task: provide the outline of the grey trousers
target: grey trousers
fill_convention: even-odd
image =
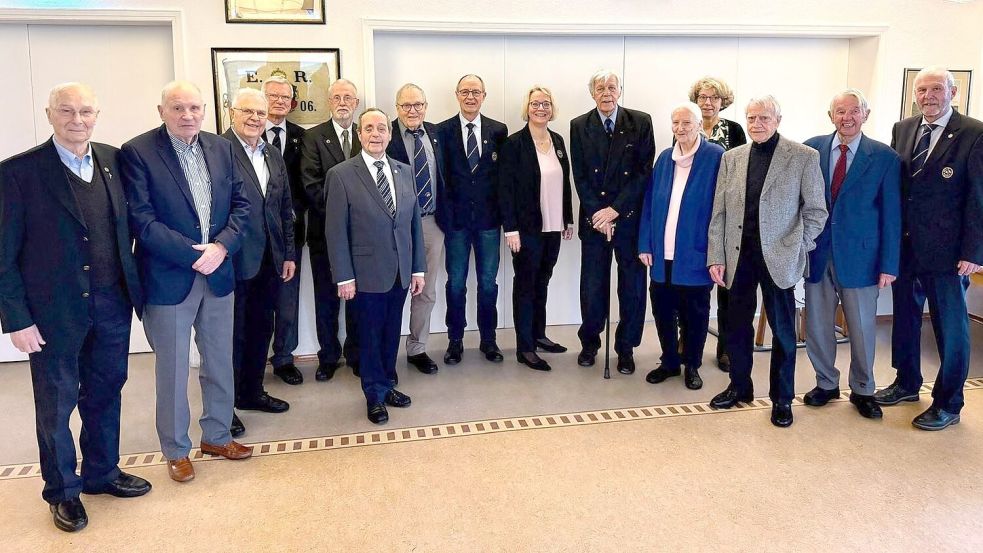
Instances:
[[[202,442],[221,446],[231,441],[230,427],[234,402],[234,384],[232,353],[234,293],[219,298],[212,293],[205,276],[198,274],[187,297],[177,305],[145,305],[143,320],[147,338],[156,355],[156,425],[162,452],[169,459],[177,459],[188,456],[192,446],[188,433],[190,422],[190,410],[188,400],[188,386],[191,331],[195,329],[195,341],[201,356],[199,375],[202,397],[202,414],[199,421],[202,431]]]
[[[876,337],[876,312],[879,290],[877,285],[859,288],[843,288],[839,283],[831,261],[821,281],[815,284],[805,283],[807,352],[816,372],[818,387],[827,390],[838,389],[840,372],[835,366],[837,343],[834,329],[836,305],[842,303],[850,338],[851,357],[849,383],[852,392],[861,395],[872,395],[875,390],[873,369]]]
[[[427,268],[425,276],[425,285],[422,293],[411,297],[409,333],[406,339],[406,352],[408,356],[417,355],[426,352],[426,347],[430,332],[430,324],[432,312],[436,301],[436,291],[437,273],[444,264],[442,260],[444,252],[444,235],[437,225],[434,216],[428,216],[421,219]]]

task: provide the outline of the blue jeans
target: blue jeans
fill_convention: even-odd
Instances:
[[[478,294],[478,307],[477,314],[481,342],[495,341],[497,322],[497,296],[498,292],[497,275],[499,269],[501,240],[499,228],[487,230],[452,230],[445,233],[446,267],[448,278],[446,289],[446,321],[449,340],[461,340],[466,326],[467,282],[471,250],[474,249]]]

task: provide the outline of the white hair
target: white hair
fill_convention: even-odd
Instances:
[[[98,102],[94,93],[90,86],[79,82],[65,82],[54,86],[49,93],[48,104],[51,109],[57,108],[57,102],[62,94],[70,90],[76,90],[83,94],[88,95],[92,100],[94,105],[97,106]]]
[[[398,104],[400,97],[404,91],[409,90],[417,90],[421,95],[425,103],[427,102],[426,95],[423,89],[419,86],[413,83],[406,83],[399,88],[396,93],[395,100]]]
[[[848,88],[837,94],[832,97],[829,107],[829,112],[832,113],[835,102],[839,99],[848,96],[854,97],[858,102],[862,110],[866,113],[870,111],[867,100],[863,94],[859,89],[852,88]]]
[[[765,95],[763,96],[753,97],[748,102],[745,111],[745,113],[753,106],[761,107],[771,112],[775,117],[777,119],[781,118],[781,108],[779,103],[775,97],[771,95]]]
[[[273,84],[279,84],[286,85],[290,90],[290,95],[292,99],[294,96],[294,89],[287,79],[281,76],[271,76],[265,80],[261,88],[263,93],[266,94],[268,85]]]
[[[248,87],[245,87],[238,89],[232,101],[231,105],[234,107],[240,105],[240,100],[248,98],[253,98],[259,101],[264,105],[268,105],[267,99],[264,93],[256,89]]]
[[[955,85],[955,80],[953,75],[946,67],[935,65],[937,66],[931,66],[921,69],[915,77],[915,81],[927,76],[940,76],[944,78],[947,88],[952,89]]]
[[[351,86],[355,91],[356,97],[358,93],[357,86],[352,82],[346,79],[340,78],[331,83],[328,88],[328,92],[330,96],[332,90],[336,85],[347,84]]]
[[[694,123],[702,121],[702,112],[697,105],[691,102],[683,102],[673,107],[670,113],[670,120],[677,111],[685,110],[689,111],[693,118]]]
[[[161,91],[161,105],[166,105],[167,97],[176,91],[182,89],[189,89],[193,91],[202,99],[202,96],[200,88],[192,82],[183,80],[175,80],[166,84]]]
[[[622,88],[620,77],[616,72],[604,69],[606,70],[601,70],[593,74],[590,79],[588,85],[589,92],[593,95],[595,85],[598,81],[605,82],[612,77],[617,81],[619,88]]]

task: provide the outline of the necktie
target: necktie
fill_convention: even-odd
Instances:
[[[282,143],[280,137],[281,128],[276,126],[272,126],[270,130],[274,133],[274,137],[271,144],[275,147],[282,153]]]
[[[605,129],[607,134],[609,138],[611,138],[613,134],[614,126],[612,119],[608,118],[605,121]]]
[[[478,165],[479,157],[477,142],[474,132],[474,123],[469,123],[466,125],[468,130],[467,143],[467,157],[471,173],[474,173]]]
[[[390,190],[388,180],[383,170],[384,163],[382,160],[373,162],[377,169],[376,181],[377,187],[387,207],[391,217],[395,217],[395,206],[391,191]]]
[[[840,151],[840,155],[835,165],[832,178],[831,189],[831,201],[835,202],[839,193],[846,175],[847,169],[847,154],[849,147],[845,144],[840,144],[839,147]]]
[[[407,130],[414,137],[414,152],[413,165],[415,172],[416,193],[421,210],[421,215],[425,215],[430,214],[433,210],[433,202],[430,170],[422,139],[423,129]]]
[[[349,136],[349,130],[347,129],[342,132],[342,144],[343,154],[346,160],[350,157],[351,149],[351,144]]]
[[[915,148],[912,160],[912,176],[915,176],[921,172],[928,158],[931,144],[931,132],[939,126],[935,124],[925,124],[920,126],[923,132]]]

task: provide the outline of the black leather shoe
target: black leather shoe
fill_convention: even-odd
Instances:
[[[830,401],[840,397],[840,393],[839,389],[827,390],[817,386],[803,396],[803,402],[807,405],[817,407],[824,406]]]
[[[330,380],[334,375],[339,366],[339,362],[335,361],[336,362],[320,362],[315,373],[315,379],[322,382]]]
[[[874,399],[873,396],[851,393],[849,397],[849,401],[856,406],[861,416],[871,419],[880,419],[883,415],[881,408]]]
[[[375,424],[383,424],[389,421],[388,411],[383,403],[376,403],[368,406],[367,416],[370,421]]]
[[[411,402],[411,397],[395,389],[391,389],[385,396],[385,403],[390,406],[401,408],[410,406]]]
[[[684,382],[686,387],[691,390],[697,390],[701,389],[703,385],[703,381],[700,376],[697,368],[686,367],[684,373]]]
[[[875,393],[873,397],[878,404],[887,406],[894,405],[903,402],[916,402],[920,400],[918,391],[912,392],[903,389],[897,381],[896,381],[889,386]]]
[[[279,376],[287,385],[298,385],[303,383],[303,375],[293,363],[289,363],[273,370],[274,375]]]
[[[651,384],[657,384],[662,382],[671,377],[679,376],[681,372],[680,368],[671,369],[664,366],[661,366],[649,372],[646,377],[646,381]]]
[[[748,403],[752,402],[754,398],[752,391],[742,395],[737,393],[732,386],[728,386],[725,390],[711,399],[710,406],[717,409],[729,409],[739,402]]]
[[[731,363],[729,355],[725,352],[720,352],[717,357],[717,365],[720,370],[728,374],[730,370]]]
[[[90,489],[83,488],[83,493],[92,495],[105,494],[120,498],[125,498],[142,496],[150,491],[152,486],[148,481],[142,478],[121,471],[113,481],[104,484],[102,487]]]
[[[80,499],[76,497],[60,502],[48,505],[53,515],[53,519],[54,523],[57,528],[66,532],[76,532],[86,527],[88,523],[88,518],[83,505]]]
[[[460,362],[463,354],[463,342],[460,340],[450,340],[448,346],[447,350],[444,356],[444,363],[451,365],[456,364]]]
[[[479,346],[479,350],[484,354],[486,359],[493,362],[501,362],[504,358],[500,349],[494,341],[489,341],[487,342],[482,342]]]
[[[535,341],[536,348],[551,353],[563,353],[567,351],[567,348],[545,337],[539,338]]]
[[[596,350],[589,350],[585,348],[579,353],[577,360],[578,365],[586,367],[594,366],[597,352]]]
[[[258,397],[246,400],[241,400],[237,402],[236,409],[245,410],[260,411],[270,413],[281,413],[289,410],[289,403],[278,398],[271,396],[264,390]]]
[[[534,352],[521,352],[517,354],[518,362],[527,366],[532,369],[540,371],[551,371],[551,366]]]
[[[635,371],[635,364],[633,359],[633,355],[629,353],[629,354],[619,355],[618,360],[617,369],[619,373],[626,375],[632,375]]]
[[[438,372],[438,367],[434,360],[428,356],[425,352],[407,357],[407,362],[416,367],[421,373],[428,374],[433,374]]]
[[[241,436],[245,431],[245,427],[241,420],[234,412],[230,428],[231,437],[235,438]]]
[[[783,403],[775,403],[772,408],[771,421],[773,425],[783,428],[791,426],[793,422],[793,416],[791,406],[791,404]]]
[[[931,407],[913,420],[912,425],[922,430],[931,431],[943,430],[949,426],[960,423],[960,414],[951,413],[936,407]]]

